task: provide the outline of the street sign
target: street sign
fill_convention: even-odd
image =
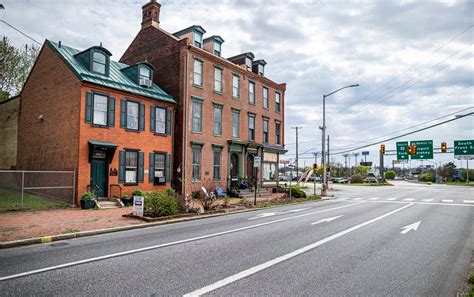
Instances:
[[[360,165],[363,166],[370,166],[368,167],[372,166],[372,162],[362,162],[361,160]]]
[[[397,153],[397,160],[408,160],[409,157],[408,152],[408,142],[398,142],[396,143]]]
[[[369,151],[362,151],[362,156],[364,156],[369,155]]]
[[[134,196],[133,199],[133,215],[138,216],[143,216],[144,210],[144,197],[142,196]]]
[[[454,154],[455,158],[460,159],[474,159],[474,140],[455,140],[454,143]]]
[[[419,160],[432,159],[434,158],[433,151],[433,141],[431,140],[424,140],[420,141],[411,141],[409,145],[416,146],[416,154],[412,155],[411,154],[411,159],[414,160]]]
[[[261,161],[261,157],[257,156],[255,156],[254,159],[254,168],[259,168],[260,166]]]

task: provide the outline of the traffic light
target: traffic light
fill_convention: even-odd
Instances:
[[[417,151],[417,148],[414,144],[412,147],[412,154],[415,155],[416,155]]]
[[[413,149],[411,145],[409,146],[408,147],[408,153],[409,155],[413,155]]]
[[[380,148],[380,152],[383,156],[385,153],[385,145],[383,144],[381,144]]]
[[[318,167],[317,163],[313,163],[313,167],[311,168],[315,169],[318,169]]]
[[[441,145],[441,151],[442,153],[446,153],[447,151],[447,147],[446,142],[442,142]]]

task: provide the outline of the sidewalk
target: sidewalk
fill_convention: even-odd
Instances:
[[[123,214],[127,214],[132,212],[132,208],[128,207],[126,208],[99,210],[81,210],[80,208],[70,209],[61,209],[34,211],[4,212],[0,213],[0,242],[3,242],[38,237],[63,234],[101,229],[140,224],[144,222],[131,218],[122,217]]]

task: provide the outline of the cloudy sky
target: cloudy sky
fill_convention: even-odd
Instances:
[[[248,51],[267,61],[266,75],[274,81],[287,83],[286,104],[286,137],[287,158],[295,159],[295,131],[289,127],[300,126],[300,164],[312,162],[312,152],[321,151],[321,134],[318,128],[322,123],[322,96],[343,86],[358,83],[359,87],[346,89],[327,98],[327,126],[331,141],[331,150],[335,152],[350,149],[381,140],[474,111],[474,71],[473,47],[474,1],[319,1],[315,0],[265,1],[186,1],[162,0],[160,20],[163,29],[173,33],[194,23],[203,26],[207,32],[205,37],[216,34],[224,37],[223,55],[227,57]],[[41,42],[45,39],[59,40],[68,45],[82,49],[101,42],[113,53],[113,59],[118,60],[139,30],[141,19],[141,6],[147,1],[39,0],[2,0],[6,10],[0,11],[0,19],[4,20]],[[445,140],[450,148],[454,139],[474,139],[474,115],[397,140],[416,140],[433,139],[436,147]],[[18,46],[32,41],[0,22],[1,33]],[[362,150],[371,151],[368,160],[377,161],[378,144]],[[452,155],[436,155],[435,162],[452,160]],[[385,142],[387,150],[395,149],[395,140]],[[336,160],[343,162],[342,155],[335,155]]]

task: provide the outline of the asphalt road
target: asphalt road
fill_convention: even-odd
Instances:
[[[371,296],[453,296],[461,283],[474,247],[474,191],[468,187],[418,185],[401,182],[392,187],[371,187],[335,186],[335,200],[302,204],[148,228],[0,251],[0,291],[2,296],[49,295],[66,296],[100,295],[169,296],[195,295],[238,296],[272,295],[285,296],[343,296],[348,295]]]

